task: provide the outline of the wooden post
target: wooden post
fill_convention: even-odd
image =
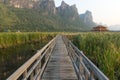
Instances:
[[[42,68],[45,62],[45,54],[41,60],[41,66]],[[43,52],[41,55],[43,55],[45,53]]]
[[[83,74],[83,70],[82,61],[82,57],[80,55],[80,59],[79,70],[82,77]]]
[[[35,76],[37,76],[37,75],[40,71],[42,67],[41,62],[42,61],[40,61],[37,66],[35,70]],[[39,57],[37,60],[38,60],[38,62],[41,57],[41,53]]]
[[[43,60],[41,60],[38,65],[38,67],[37,65],[38,70],[42,68],[41,61]],[[37,59],[39,60],[41,56],[40,54],[40,57]]]
[[[70,54],[71,50],[70,48],[69,41],[66,45],[66,47],[68,51],[68,54],[71,58],[71,52]]]
[[[90,76],[88,72],[87,72],[85,68],[84,69],[84,74],[85,80],[89,80],[89,76]]]
[[[35,75],[37,75],[38,71],[38,65],[35,69]]]
[[[85,71],[85,80],[89,80],[89,76]]]
[[[27,75],[27,70],[25,70],[25,72],[23,74],[23,79],[26,79]]]
[[[30,76],[30,80],[34,80],[34,73],[32,72]]]
[[[94,74],[92,70],[90,73],[90,80],[94,80]]]
[[[77,56],[76,64],[79,70],[79,68],[80,60]]]

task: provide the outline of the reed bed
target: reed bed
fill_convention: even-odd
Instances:
[[[16,33],[0,33],[0,48],[6,48],[12,46],[18,45],[19,44],[23,44],[27,43],[34,42],[38,41],[42,43],[43,41],[47,41],[53,38],[54,36],[55,38],[56,33],[49,33],[45,32],[47,33],[43,32],[45,33],[41,32],[25,32],[27,33],[23,32],[25,33],[18,32]]]
[[[101,70],[108,76],[110,80],[120,80],[120,33],[111,33],[113,32],[109,33],[111,32],[105,33],[106,32],[102,33],[97,32],[99,33],[81,33],[78,35],[73,36],[72,38],[70,37],[73,42],[79,49],[83,51],[85,55],[95,63],[95,65],[99,67],[100,69]]]

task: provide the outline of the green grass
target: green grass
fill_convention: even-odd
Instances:
[[[23,44],[27,43],[34,42],[38,41],[42,43],[43,41],[47,41],[53,38],[54,36],[55,38],[56,33],[47,33],[43,32],[45,33],[39,32],[29,32],[23,33],[20,32],[16,33],[0,33],[0,48],[6,48],[12,46],[18,45],[19,44]]]
[[[79,49],[83,51],[85,55],[95,63],[100,69],[101,70],[108,76],[110,80],[119,80],[120,78],[120,33],[80,33],[79,35],[73,36],[72,41],[73,39],[73,42]]]

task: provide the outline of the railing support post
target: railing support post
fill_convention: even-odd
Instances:
[[[89,77],[86,73],[85,76],[85,80],[89,80]]]
[[[34,73],[32,71],[32,74],[30,76],[30,80],[34,80]]]
[[[82,61],[82,57],[80,55],[80,59],[79,70],[80,72],[79,73],[82,79],[83,74],[83,70]]]
[[[92,70],[90,73],[90,80],[94,80],[94,74]]]
[[[38,65],[35,70],[35,75],[37,75],[38,71],[39,67],[38,69]]]
[[[25,72],[23,74],[23,79],[26,79],[27,75],[27,70],[25,70]]]

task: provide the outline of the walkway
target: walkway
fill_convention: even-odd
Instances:
[[[109,80],[106,75],[102,72],[86,57],[83,52],[78,49],[73,43],[64,36],[61,36],[59,35],[54,38],[47,44],[41,49],[33,56],[27,61],[18,69],[8,78],[6,79],[9,80]],[[69,56],[68,54],[69,51]],[[67,49],[66,47],[67,45]]]
[[[57,39],[56,42],[57,40],[56,45],[54,49],[51,57],[46,68],[44,73],[43,74],[42,80],[77,80],[77,78],[73,65],[69,56],[68,57],[68,53],[65,45],[63,41],[61,35],[58,39],[57,37],[58,41]]]

